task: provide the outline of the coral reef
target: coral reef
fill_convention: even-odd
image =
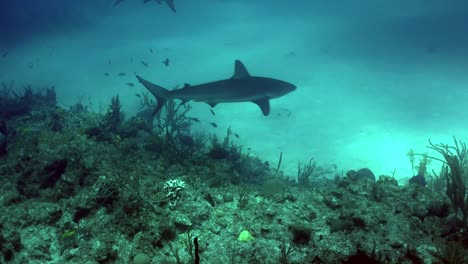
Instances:
[[[7,155],[0,156],[0,207],[0,262],[5,263],[282,263],[448,263],[466,263],[468,235],[459,223],[465,216],[460,198],[461,184],[458,177],[462,170],[465,145],[456,141],[457,146],[431,145],[443,155],[447,165],[437,177],[447,180],[446,192],[434,191],[429,185],[411,184],[402,186],[390,175],[375,175],[370,168],[354,169],[331,178],[329,170],[321,169],[315,160],[298,166],[298,174],[291,178],[280,172],[281,162],[273,168],[250,150],[238,145],[234,134],[229,128],[224,139],[207,135],[202,131],[192,131],[191,124],[198,121],[190,116],[190,106],[171,102],[167,111],[151,121],[136,117],[124,118],[119,98],[113,98],[104,114],[94,113],[79,103],[66,110],[55,106],[52,94],[44,95],[27,90],[22,96],[1,97],[3,124],[0,131],[7,143]],[[419,166],[418,175],[428,176],[427,162]],[[37,102],[25,108],[24,100]],[[457,212],[462,212],[461,220]]]

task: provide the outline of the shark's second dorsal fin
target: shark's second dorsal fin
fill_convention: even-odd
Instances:
[[[235,63],[235,69],[234,74],[232,77],[232,79],[237,79],[250,77],[250,75],[247,70],[243,63],[239,60],[236,60]]]

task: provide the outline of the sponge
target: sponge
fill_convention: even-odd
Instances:
[[[244,242],[248,242],[254,240],[254,238],[249,231],[245,230],[244,230],[239,234],[238,241]]]

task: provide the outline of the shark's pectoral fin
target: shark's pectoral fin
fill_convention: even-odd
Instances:
[[[232,79],[237,79],[250,77],[250,75],[243,63],[239,60],[236,60],[235,63],[235,69],[234,73],[232,77]]]
[[[265,98],[266,99],[261,99],[253,101],[252,102],[258,105],[260,108],[264,116],[268,116],[270,112],[270,104],[269,99]]]

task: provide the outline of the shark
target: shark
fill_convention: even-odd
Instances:
[[[174,5],[174,0],[155,0],[158,4],[162,4],[162,2],[165,2],[168,7],[175,13],[176,13],[175,4]],[[114,7],[120,4],[126,0],[116,0],[114,3]],[[145,4],[152,1],[153,0],[144,0],[143,3]]]
[[[239,60],[235,60],[234,67],[234,73],[231,78],[194,85],[185,84],[183,88],[174,90],[168,90],[156,84],[150,82],[137,75],[135,76],[138,80],[152,95],[156,97],[157,101],[153,114],[159,113],[168,100],[179,99],[184,102],[191,101],[204,102],[213,107],[220,103],[251,102],[259,106],[264,116],[268,116],[270,112],[270,100],[281,97],[296,90],[296,86],[288,82],[267,77],[251,76],[244,64]]]
[[[122,3],[123,2],[125,1],[123,0],[116,0],[114,3],[114,7]]]
[[[157,3],[160,4],[163,2],[165,2],[168,7],[175,13],[176,13],[175,4],[174,5],[174,0],[156,0]]]

